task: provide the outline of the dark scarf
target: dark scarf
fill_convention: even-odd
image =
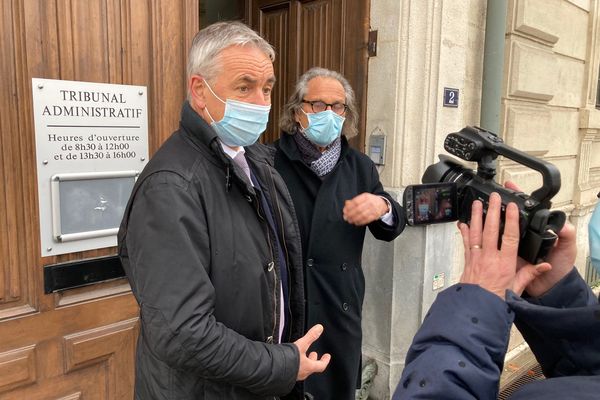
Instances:
[[[339,159],[341,151],[341,137],[339,137],[330,144],[323,153],[308,139],[298,129],[292,136],[301,154],[303,160],[318,177],[323,177],[332,171]]]

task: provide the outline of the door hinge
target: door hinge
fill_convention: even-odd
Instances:
[[[371,30],[370,32],[369,30],[368,41],[368,56],[371,57],[375,57],[377,54],[377,39],[378,31],[376,30]]]

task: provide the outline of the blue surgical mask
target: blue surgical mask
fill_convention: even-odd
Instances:
[[[229,99],[224,101],[218,96],[214,92],[205,80],[206,85],[212,93],[217,99],[225,104],[225,110],[223,118],[219,121],[215,122],[207,108],[206,109],[208,115],[212,121],[211,125],[215,130],[220,140],[226,145],[231,147],[246,146],[254,144],[265,130],[269,119],[270,106],[265,106]]]
[[[342,128],[345,118],[337,114],[330,110],[326,110],[321,112],[308,114],[301,109],[301,111],[308,117],[308,128],[303,128],[303,132],[308,139],[315,144],[323,147],[327,146],[340,136]]]

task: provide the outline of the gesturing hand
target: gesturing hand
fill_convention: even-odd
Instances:
[[[500,249],[498,249],[498,241],[500,228],[501,208],[501,197],[496,193],[492,193],[489,200],[489,205],[484,227],[482,221],[483,207],[480,201],[473,202],[470,226],[459,222],[459,227],[463,240],[465,255],[465,268],[460,282],[476,284],[504,299],[506,289],[511,289],[520,295],[528,284],[543,273],[551,269],[550,264],[546,263],[535,265],[528,264],[522,267],[517,271],[517,257],[519,241],[519,214],[518,207],[513,203],[508,204],[506,210],[505,225]]]
[[[345,201],[343,212],[343,217],[346,222],[358,226],[364,226],[378,219],[383,215],[388,212],[388,203],[380,196],[365,192],[356,196],[352,199]]]
[[[317,352],[311,352],[307,357],[306,353],[313,342],[319,338],[323,331],[323,325],[317,324],[310,329],[303,337],[294,342],[298,349],[300,354],[300,363],[297,378],[298,382],[304,380],[313,373],[319,373],[325,370],[331,358],[330,354],[326,353],[319,360]]]

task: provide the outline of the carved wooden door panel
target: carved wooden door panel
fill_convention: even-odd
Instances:
[[[191,0],[54,0],[13,0],[0,1],[0,150],[0,400],[66,399],[133,399],[134,357],[138,326],[138,308],[124,278],[49,294],[44,293],[44,265],[116,254],[114,248],[48,257],[41,257],[37,198],[35,139],[32,110],[31,77],[148,86],[149,140],[151,154],[177,128],[181,104],[185,94],[185,63],[187,48],[198,27],[198,2]]]
[[[280,112],[300,75],[313,66],[319,66],[338,71],[345,75],[356,93],[360,117],[359,122],[359,135],[350,141],[351,145],[364,152],[365,136],[365,112],[367,69],[367,47],[369,24],[368,16],[369,0],[248,0],[248,16],[249,24],[266,38],[276,49],[275,73],[278,80],[275,89],[269,126],[265,135],[265,142],[271,142],[279,137],[280,133],[277,127]]]

